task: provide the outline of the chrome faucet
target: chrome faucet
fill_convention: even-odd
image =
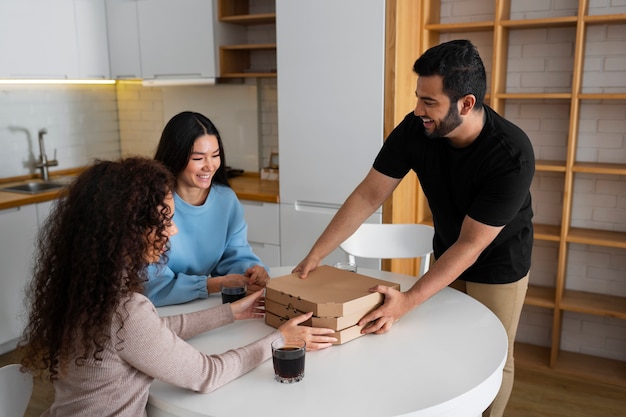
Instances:
[[[47,129],[44,128],[39,130],[38,134],[40,155],[39,158],[39,162],[35,166],[36,168],[41,169],[41,176],[44,181],[49,181],[49,172],[48,168],[52,166],[57,166],[58,162],[56,159],[56,149],[55,152],[55,159],[48,160],[47,156],[45,152],[44,143],[44,134],[47,134]]]

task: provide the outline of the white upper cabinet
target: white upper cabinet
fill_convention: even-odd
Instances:
[[[96,78],[109,77],[108,60],[106,43],[105,18],[102,0],[1,0],[0,6],[0,77],[11,78]]]
[[[218,60],[216,44],[224,39],[231,39],[241,36],[232,25],[218,23],[215,2],[210,0],[106,0],[107,20],[109,35],[109,50],[111,62],[111,73],[114,78],[171,79],[214,78],[218,76]]]
[[[139,33],[137,11],[137,4],[136,0],[106,0],[106,7],[109,54],[111,78],[116,79],[128,79],[141,78],[142,74],[139,41]]]
[[[74,0],[74,8],[76,15],[76,34],[78,54],[79,74],[81,78],[92,78],[101,79],[110,77],[106,18],[105,5],[103,0]]]

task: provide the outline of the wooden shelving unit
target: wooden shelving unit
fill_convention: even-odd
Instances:
[[[254,54],[266,52],[273,53],[275,63],[276,49],[276,43],[249,43],[251,44],[227,45],[220,45],[220,77],[225,78],[247,78],[276,77],[276,64],[271,68],[255,69],[253,61]],[[219,0],[218,5],[218,14],[220,22],[241,25],[243,30],[252,25],[260,25],[275,24],[276,20],[276,16],[275,11],[270,13],[251,13],[250,8],[250,2],[247,0]],[[269,2],[275,7],[274,1]]]
[[[561,104],[569,108],[566,154],[562,160],[536,160],[537,174],[556,173],[563,180],[561,224],[557,225],[535,224],[535,240],[553,242],[559,247],[554,287],[531,285],[524,304],[549,310],[552,314],[551,347],[541,347],[518,343],[515,350],[518,365],[550,369],[573,375],[626,386],[626,362],[569,352],[561,349],[563,315],[567,312],[626,320],[626,297],[572,290],[567,286],[568,274],[567,267],[571,244],[626,249],[626,232],[573,227],[572,218],[575,177],[581,174],[599,176],[626,176],[626,163],[581,162],[577,160],[581,108],[588,101],[607,103],[626,100],[626,78],[621,92],[583,92],[583,77],[585,73],[585,52],[587,31],[591,25],[626,25],[626,14],[588,15],[591,0],[578,0],[577,7],[570,16],[522,19],[511,19],[512,0],[481,0],[481,6],[492,5],[493,19],[467,22],[457,21],[451,23],[441,22],[442,0],[423,1],[419,11],[421,52],[439,43],[442,35],[481,33],[491,35],[493,49],[491,59],[485,61],[490,86],[486,102],[495,110],[506,117],[505,107],[508,102],[523,102],[536,101]],[[570,28],[573,47],[573,62],[571,88],[548,91],[507,91],[507,77],[511,71],[507,66],[511,34],[530,29],[547,29]],[[421,222],[426,218],[427,206],[417,208],[417,221]],[[426,200],[418,198],[423,206]],[[421,195],[419,188],[414,194]],[[470,21],[475,16],[467,16]],[[573,0],[573,9],[577,3]]]

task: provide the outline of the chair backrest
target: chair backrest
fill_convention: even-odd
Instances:
[[[433,244],[434,228],[428,225],[416,224],[376,224],[364,223],[347,239],[339,247],[346,252],[351,262],[356,262],[355,257],[387,259],[414,258],[421,258],[419,276],[423,275],[428,269],[430,264],[430,257],[433,251]]]
[[[33,388],[33,380],[32,375],[28,373],[24,373],[20,371],[21,366],[17,364],[11,364],[0,368],[0,417],[8,417],[23,416],[29,403]]]

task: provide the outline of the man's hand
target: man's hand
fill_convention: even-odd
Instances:
[[[299,277],[303,279],[307,278],[308,273],[316,269],[320,262],[319,260],[315,259],[308,255],[305,259],[300,262],[292,271],[292,273],[298,273]]]
[[[358,322],[359,327],[365,325],[361,332],[364,334],[372,333],[381,334],[388,332],[396,321],[413,308],[409,299],[408,295],[388,286],[378,285],[370,289],[370,292],[378,292],[384,295],[384,304],[377,309],[369,313]]]

